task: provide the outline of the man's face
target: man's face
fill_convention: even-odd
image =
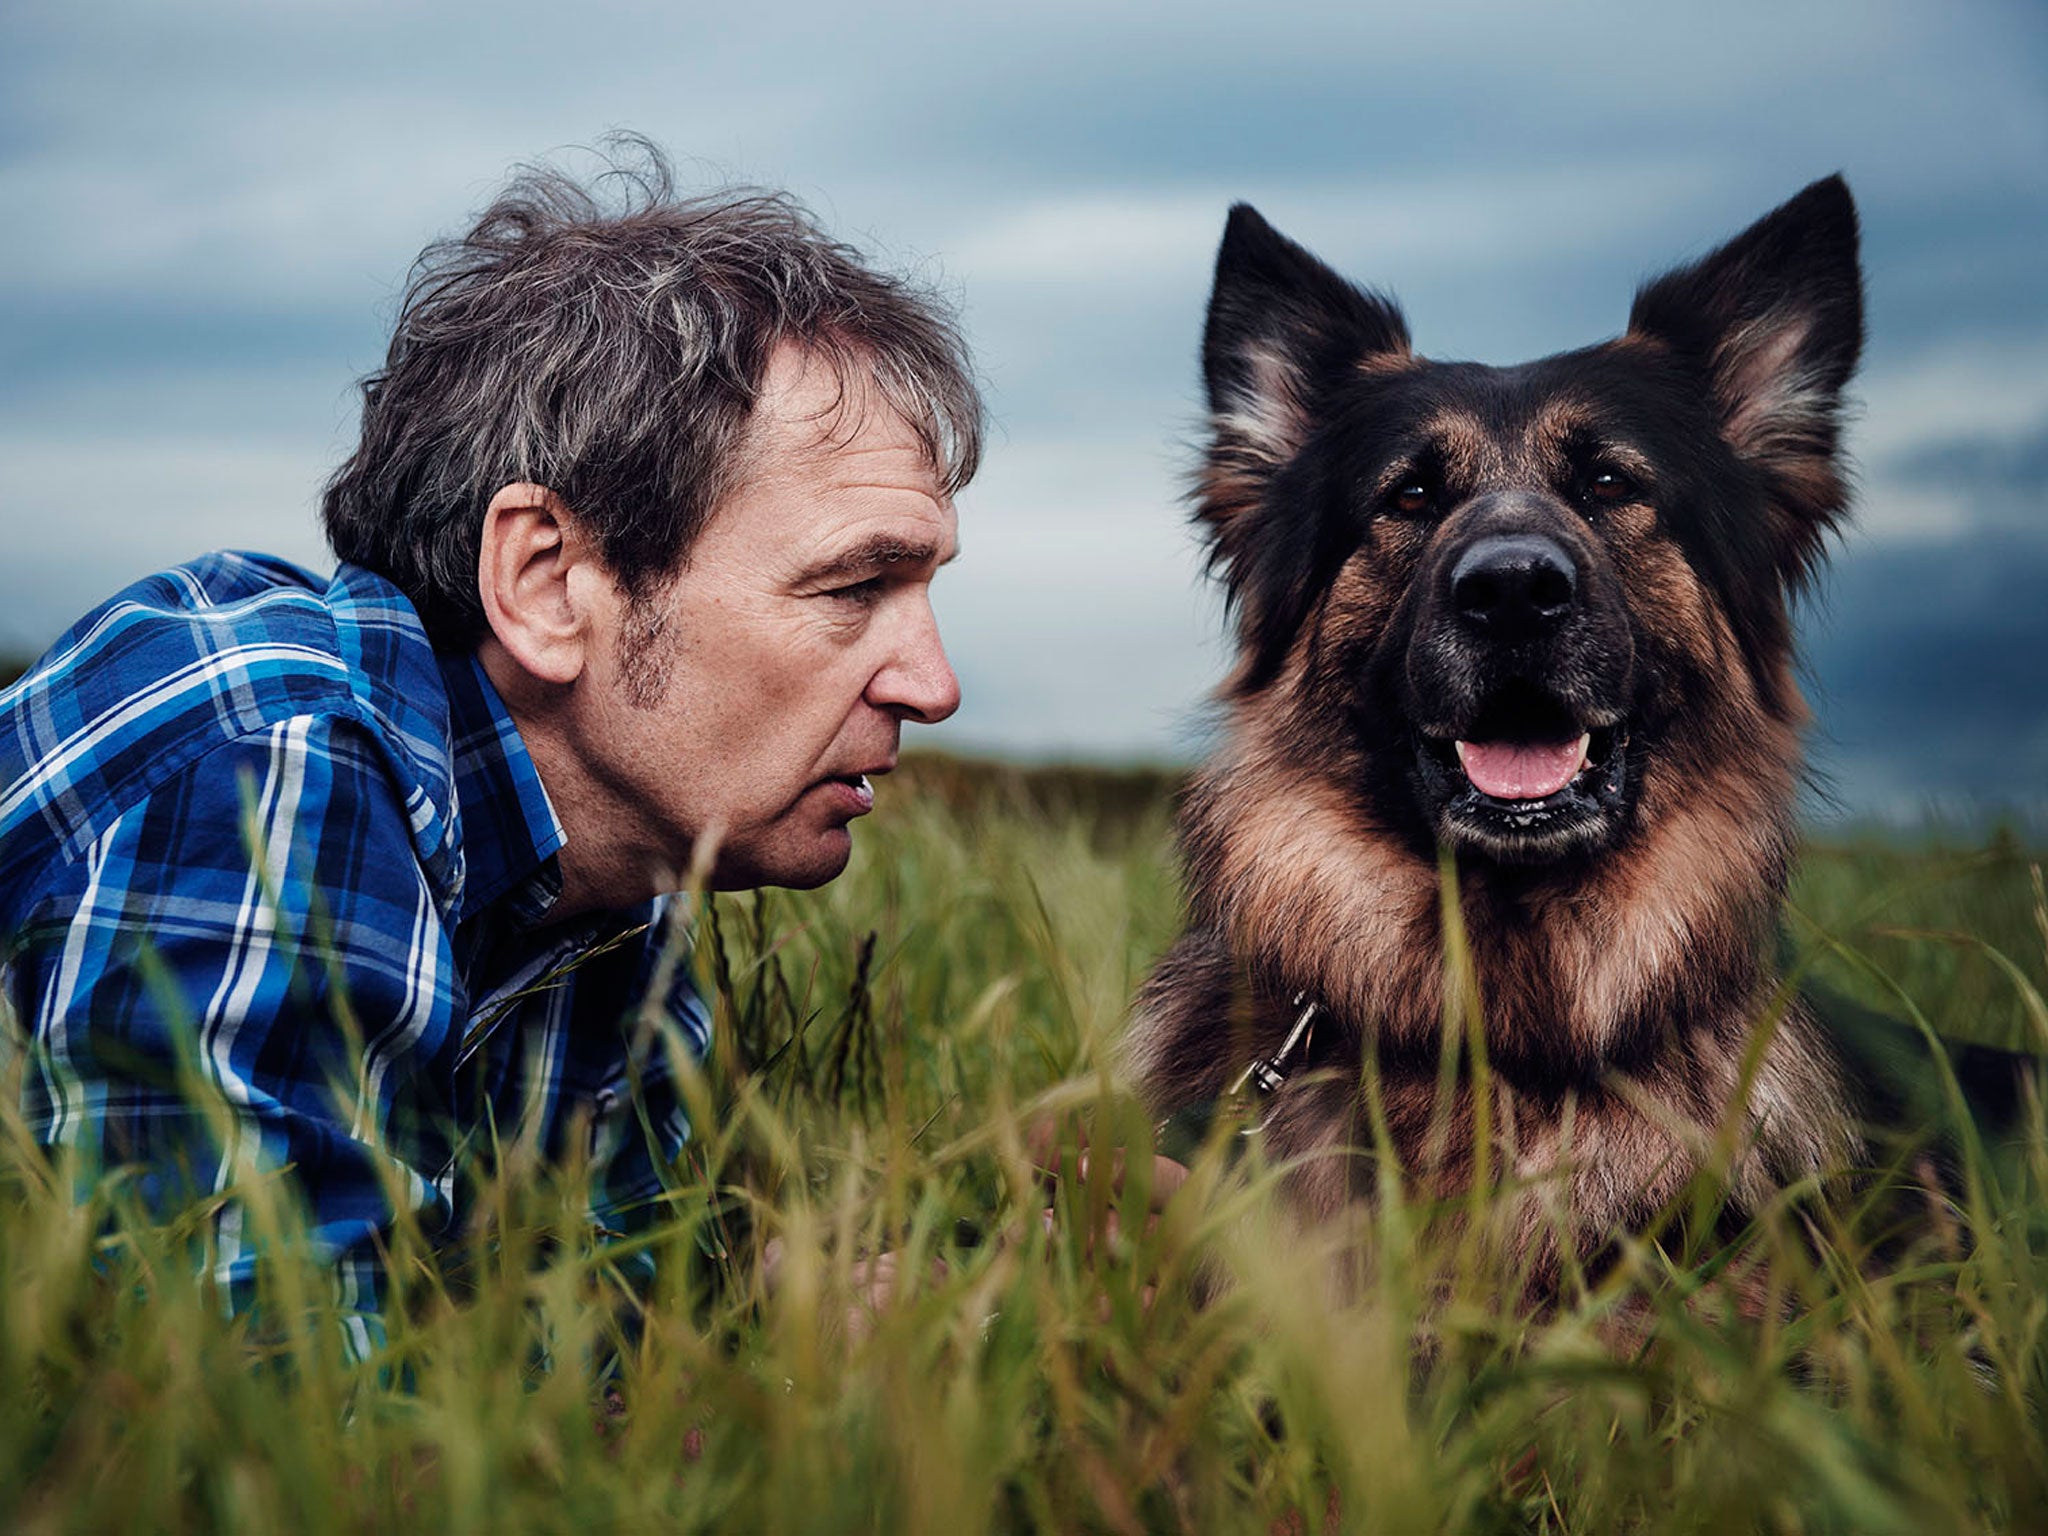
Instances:
[[[869,779],[894,767],[902,721],[942,721],[959,705],[958,684],[943,651],[929,600],[930,581],[957,548],[955,513],[918,438],[887,404],[846,395],[832,368],[786,346],[771,359],[738,487],[714,511],[679,573],[638,607],[618,601],[593,652],[593,706],[579,730],[584,765],[625,817],[639,819],[649,861],[680,874],[700,838],[716,838],[715,886],[815,886],[838,875],[851,853],[850,822],[873,804]]]

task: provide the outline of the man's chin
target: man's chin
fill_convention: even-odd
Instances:
[[[851,826],[842,825],[821,830],[801,840],[766,848],[722,850],[712,874],[713,890],[740,890],[767,887],[811,890],[833,880],[847,868],[852,848]]]

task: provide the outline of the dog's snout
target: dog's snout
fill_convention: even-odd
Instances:
[[[1537,637],[1559,626],[1571,612],[1577,599],[1578,578],[1572,556],[1555,540],[1541,533],[1497,534],[1477,540],[1456,560],[1450,576],[1452,602],[1461,621],[1493,640],[1510,642]]]

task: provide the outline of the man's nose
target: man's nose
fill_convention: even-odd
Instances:
[[[960,684],[945,654],[934,613],[925,603],[887,662],[869,683],[869,702],[902,718],[934,724],[954,714],[960,703]]]

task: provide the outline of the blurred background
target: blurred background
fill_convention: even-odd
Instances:
[[[427,240],[459,230],[516,162],[545,156],[588,168],[576,149],[619,127],[652,135],[694,186],[742,179],[787,187],[886,264],[919,268],[959,300],[998,422],[984,473],[962,501],[963,555],[937,593],[967,703],[934,742],[1026,760],[1185,761],[1201,749],[1203,697],[1221,671],[1220,620],[1181,501],[1198,418],[1196,353],[1210,262],[1228,203],[1243,198],[1350,275],[1398,294],[1425,353],[1506,363],[1615,334],[1636,282],[1725,238],[1820,174],[1844,170],[1864,210],[1871,338],[1851,441],[1861,467],[1861,515],[1804,621],[1822,784],[1816,814],[1902,822],[2003,812],[2048,825],[2048,6],[2032,1],[1733,3],[1693,10],[1583,4],[919,7],[895,5],[443,5],[8,0],[0,26],[0,655],[25,659],[121,583],[214,546],[254,547],[325,565],[314,516],[321,481],[353,441],[356,378],[378,363],[408,263]]]

